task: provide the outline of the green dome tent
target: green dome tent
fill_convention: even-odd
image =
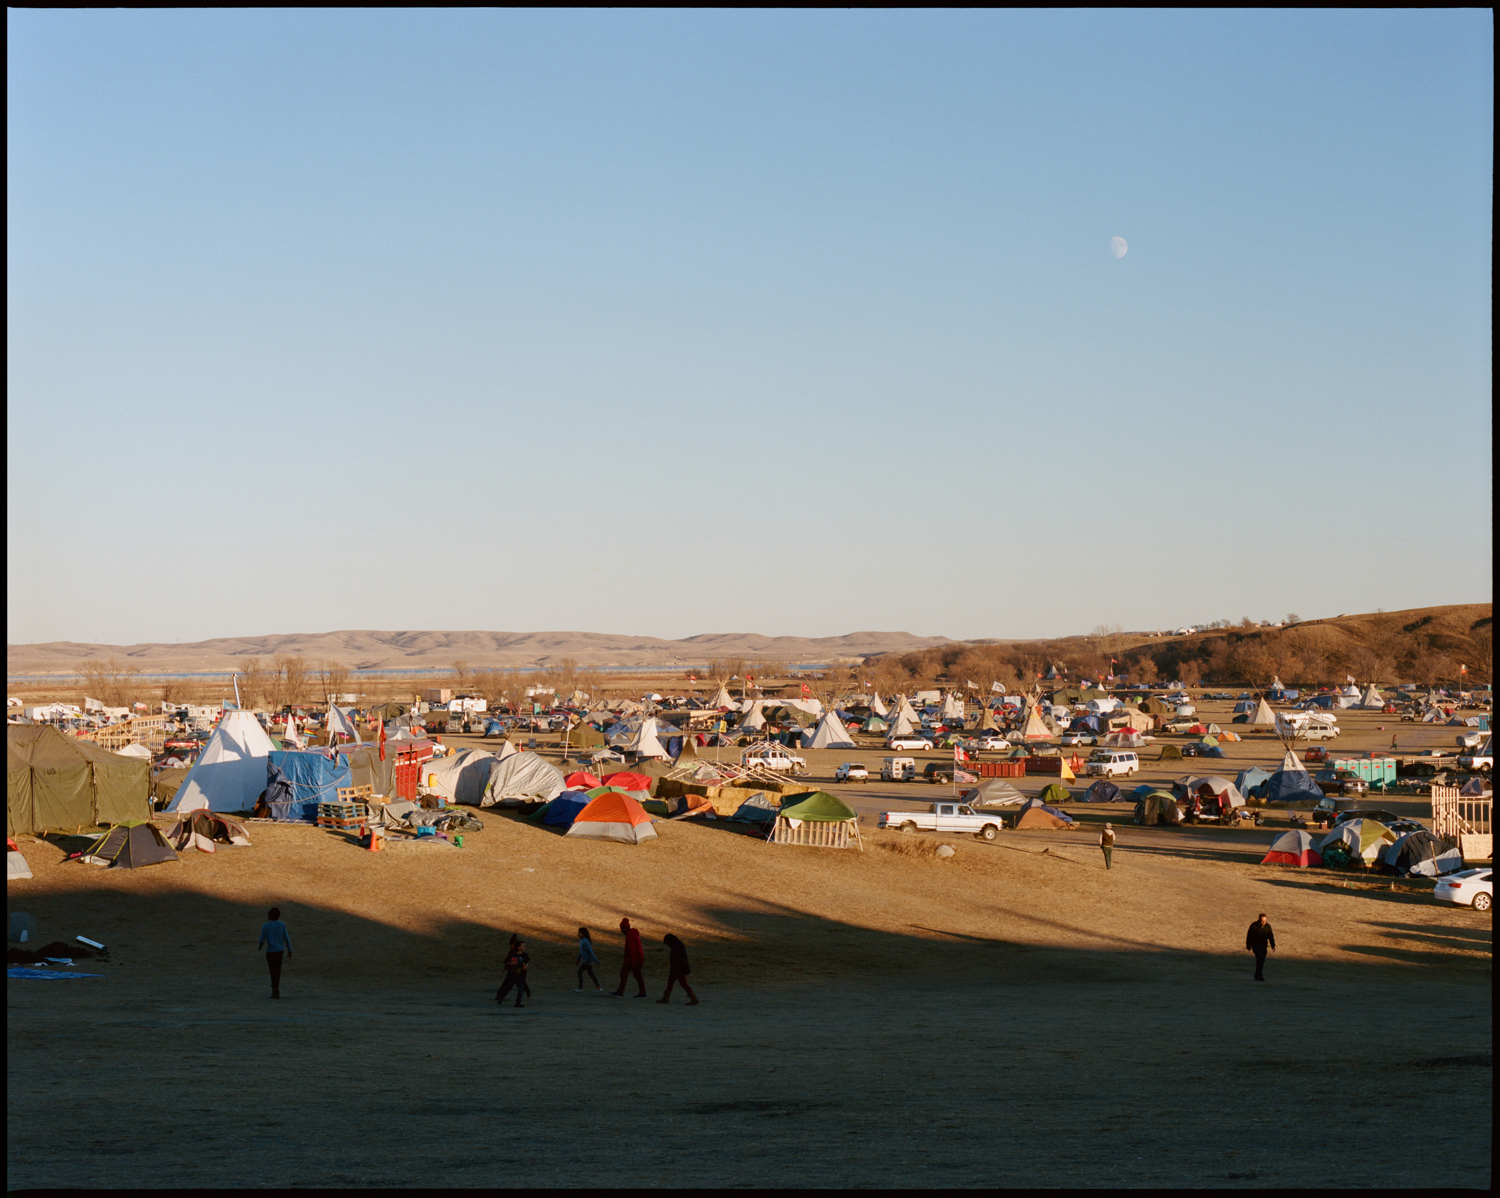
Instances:
[[[769,838],[773,843],[842,848],[853,845],[862,851],[862,839],[859,832],[857,813],[842,799],[823,791],[812,791],[785,796]]]

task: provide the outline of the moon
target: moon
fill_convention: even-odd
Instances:
[[[1118,259],[1124,257],[1128,251],[1128,245],[1125,239],[1118,236],[1113,236],[1110,241],[1110,248],[1112,255]]]

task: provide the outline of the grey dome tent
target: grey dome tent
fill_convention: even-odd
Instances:
[[[974,808],[991,808],[1022,805],[1026,801],[1025,796],[1004,778],[990,778],[964,796],[964,801]]]
[[[180,860],[178,854],[166,840],[161,831],[148,821],[128,820],[100,836],[81,858],[86,863],[107,865],[111,868],[138,868],[146,865]]]
[[[1381,865],[1399,876],[1421,876],[1434,877],[1463,870],[1464,866],[1462,854],[1456,846],[1441,839],[1425,828],[1402,835],[1380,855]]]
[[[1264,781],[1261,788],[1261,796],[1266,802],[1290,804],[1305,801],[1318,802],[1325,796],[1306,770],[1291,770],[1283,769],[1277,771]]]

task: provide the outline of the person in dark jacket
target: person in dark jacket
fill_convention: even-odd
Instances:
[[[495,1002],[503,1004],[503,999],[513,987],[516,991],[515,1007],[520,1008],[524,1006],[522,998],[526,988],[525,974],[529,961],[529,956],[525,951],[524,941],[514,939],[504,962],[505,980],[497,992]]]
[[[1275,940],[1273,931],[1265,913],[1260,913],[1256,921],[1251,924],[1247,932],[1246,948],[1254,954],[1256,964],[1254,980],[1265,980],[1263,971],[1267,953],[1275,950]]]
[[[639,932],[630,926],[629,918],[622,918],[619,927],[625,938],[624,958],[621,969],[619,987],[611,994],[616,997],[623,997],[628,978],[633,976],[638,986],[638,992],[634,997],[648,997],[642,973],[645,960],[644,949]]]
[[[687,981],[687,975],[691,972],[684,943],[673,934],[667,934],[663,939],[669,951],[669,977],[664,995],[657,1003],[668,1004],[674,984],[680,983],[689,1000],[688,1005],[697,1005],[699,1001]]]
[[[522,991],[527,998],[531,997],[531,992],[527,975],[528,970],[523,968],[520,986]],[[515,952],[522,944],[519,935],[513,933],[510,938],[509,945],[509,952]]]
[[[268,912],[268,920],[263,924],[257,948],[265,948],[272,989],[270,998],[279,999],[279,987],[284,957],[289,960],[292,954],[288,929],[282,920],[279,908],[272,907]]]
[[[1103,853],[1106,870],[1112,869],[1112,854],[1117,836],[1112,828],[1112,824],[1107,822],[1101,834],[1099,843]]]

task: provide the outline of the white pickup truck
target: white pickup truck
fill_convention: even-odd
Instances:
[[[971,833],[984,840],[995,841],[1002,825],[999,815],[992,813],[978,813],[967,804],[955,802],[932,803],[927,812],[882,812],[877,820],[880,828],[894,827],[905,833],[914,833],[921,829],[945,833]]]

